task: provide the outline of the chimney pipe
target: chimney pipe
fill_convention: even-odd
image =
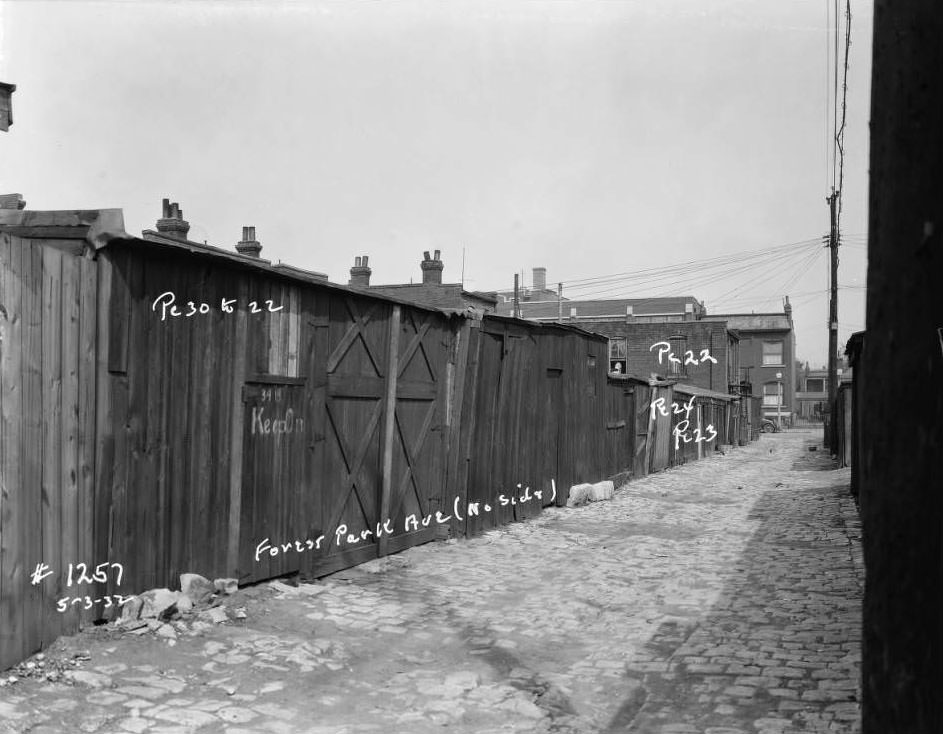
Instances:
[[[534,291],[539,291],[546,290],[546,267],[534,267],[532,272],[533,272],[532,282]]]
[[[243,226],[243,239],[235,245],[235,249],[241,254],[252,257],[259,258],[262,246],[256,239],[255,226]]]
[[[348,285],[353,287],[368,288],[370,285],[370,277],[372,272],[368,265],[368,256],[356,256],[354,265],[350,270],[350,277]]]
[[[190,227],[189,223],[184,219],[178,204],[166,198],[162,200],[162,218],[158,219],[156,225],[157,231],[166,236],[176,239],[186,241],[188,232]]]
[[[423,284],[442,284],[442,273],[444,266],[440,258],[440,251],[435,250],[435,259],[430,258],[429,251],[424,251],[424,260],[420,263],[423,279]]]

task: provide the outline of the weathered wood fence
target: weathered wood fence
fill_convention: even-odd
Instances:
[[[740,399],[677,385],[607,375],[607,339],[571,327],[431,309],[341,286],[260,260],[185,242],[91,237],[95,224],[78,212],[68,226],[0,227],[0,670],[42,648],[57,636],[116,611],[104,599],[174,584],[183,571],[249,583],[290,573],[319,576],[440,537],[471,536],[565,502],[570,485],[615,476],[638,476],[700,458],[722,443],[742,442]],[[686,418],[670,409],[674,402],[690,406]],[[78,563],[93,577],[79,582]],[[668,411],[652,410],[659,397]],[[38,567],[45,578],[31,582]]]

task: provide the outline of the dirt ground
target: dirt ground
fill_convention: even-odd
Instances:
[[[859,606],[863,581],[857,515],[848,493],[848,470],[837,470],[819,447],[819,433],[796,431],[762,437],[757,443],[633,482],[617,491],[613,500],[575,509],[550,509],[538,518],[467,540],[432,543],[309,584],[265,583],[224,598],[227,622],[179,623],[173,633],[123,632],[109,625],[87,629],[0,676],[0,732],[256,732],[330,734],[365,732],[637,732],[657,734],[765,734],[858,731]]]

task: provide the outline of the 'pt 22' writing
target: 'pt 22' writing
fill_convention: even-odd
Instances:
[[[649,352],[658,348],[658,363],[662,364],[663,357],[667,356],[668,363],[682,364],[682,360],[671,351],[671,343],[664,341],[653,344],[650,348]],[[700,358],[695,358],[693,350],[686,350],[683,364],[696,366],[707,361],[717,364],[717,360],[711,356],[708,349],[700,349]]]

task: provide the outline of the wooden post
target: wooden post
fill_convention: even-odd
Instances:
[[[943,499],[940,482],[943,448],[943,306],[938,289],[943,267],[943,132],[943,6],[936,0],[877,0],[875,4],[872,78],[866,352],[860,369],[862,402],[860,500],[867,573],[863,613],[862,712],[863,734],[937,734],[943,730],[943,699],[939,683],[943,675]]]
[[[446,467],[445,494],[446,501],[456,496],[460,498],[460,507],[465,507],[467,497],[461,481],[461,471],[465,465],[461,449],[462,428],[471,412],[466,404],[466,377],[469,359],[469,344],[471,328],[469,319],[463,318],[453,333],[453,351],[449,364],[452,386],[448,396],[447,416]],[[464,509],[461,520],[454,516],[451,522],[452,535],[464,534]],[[447,514],[452,514],[452,507],[446,507]]]
[[[236,336],[234,344],[234,368],[231,388],[232,420],[230,443],[230,455],[229,478],[230,483],[229,526],[227,552],[227,572],[233,576],[238,578],[237,570],[239,566],[241,536],[243,448],[245,430],[244,417],[243,387],[245,383],[248,345],[247,332],[247,311],[243,308],[237,308],[233,315],[236,320]],[[248,283],[245,276],[240,281],[238,303],[243,305],[248,299]],[[248,569],[240,569],[244,572]]]
[[[391,505],[393,440],[395,431],[395,417],[397,382],[399,369],[398,365],[401,306],[393,304],[390,326],[390,337],[386,392],[385,417],[383,439],[380,514],[378,520],[381,524],[389,515]],[[378,556],[386,555],[388,544],[388,535],[384,534],[378,540]]]

